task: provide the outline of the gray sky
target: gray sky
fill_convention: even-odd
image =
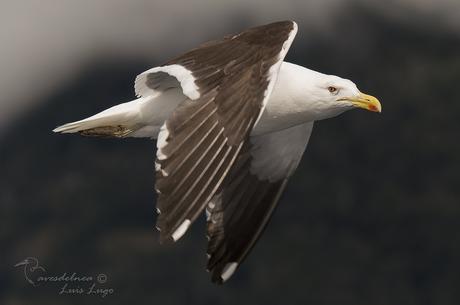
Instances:
[[[231,22],[244,20],[255,25],[277,20],[290,19],[297,20],[304,34],[308,31],[323,32],[334,31],[329,25],[333,19],[350,0],[292,0],[288,1],[272,0],[234,0],[230,1],[208,0],[153,1],[145,0],[28,0],[2,2],[0,12],[0,128],[5,127],[30,105],[40,101],[54,90],[74,79],[91,60],[103,56],[122,58],[152,59],[157,58],[163,60],[199,43],[237,30]],[[439,16],[439,22],[453,29],[460,29],[460,0],[405,0],[371,1],[356,0],[367,5],[376,6],[390,18],[406,18],[399,8],[406,7],[418,14]],[[299,34],[298,38],[305,39],[306,35]]]

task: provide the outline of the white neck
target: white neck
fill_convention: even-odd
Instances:
[[[298,65],[287,62],[282,62],[276,83],[263,113],[252,134],[257,135],[280,130],[304,123],[323,119],[335,116],[343,112],[336,109],[332,109],[328,110],[320,99],[315,99],[315,95],[318,89],[318,82],[328,75],[317,72]]]

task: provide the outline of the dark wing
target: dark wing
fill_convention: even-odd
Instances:
[[[289,176],[293,173],[301,159],[311,133],[313,123],[308,123],[273,133],[252,137],[247,141],[216,196],[212,199],[207,208],[207,225],[209,242],[207,251],[209,256],[207,269],[211,272],[213,282],[221,283],[228,279],[245,258],[260,236],[267,224],[286,185]]]
[[[163,126],[158,137],[156,168],[156,189],[158,193],[157,210],[159,214],[156,227],[160,230],[160,240],[179,239],[201,212],[216,192],[233,164],[253,127],[261,113],[274,85],[280,65],[294,37],[297,27],[293,21],[286,21],[253,28],[231,37],[204,45],[176,58],[154,71],[141,74],[136,81],[136,91],[140,94],[155,94],[155,90],[162,90],[161,85],[155,78],[158,73],[163,73],[176,78],[188,99],[177,108]]]

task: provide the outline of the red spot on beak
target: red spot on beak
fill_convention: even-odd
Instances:
[[[369,109],[372,111],[377,112],[378,110],[378,108],[374,105],[369,105]]]

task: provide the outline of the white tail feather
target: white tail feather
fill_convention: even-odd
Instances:
[[[84,135],[98,135],[98,133],[103,133],[100,135],[112,135],[118,137],[145,137],[156,138],[160,128],[173,111],[180,103],[186,99],[179,88],[171,88],[159,94],[144,97],[125,103],[117,105],[85,119],[65,124],[54,129],[53,132],[64,133],[75,133],[80,132]]]
[[[117,105],[85,119],[65,124],[54,129],[53,132],[66,133],[73,133],[98,127],[107,126],[134,126],[139,123],[140,117],[140,108],[141,102],[146,98],[140,98],[135,100]]]

